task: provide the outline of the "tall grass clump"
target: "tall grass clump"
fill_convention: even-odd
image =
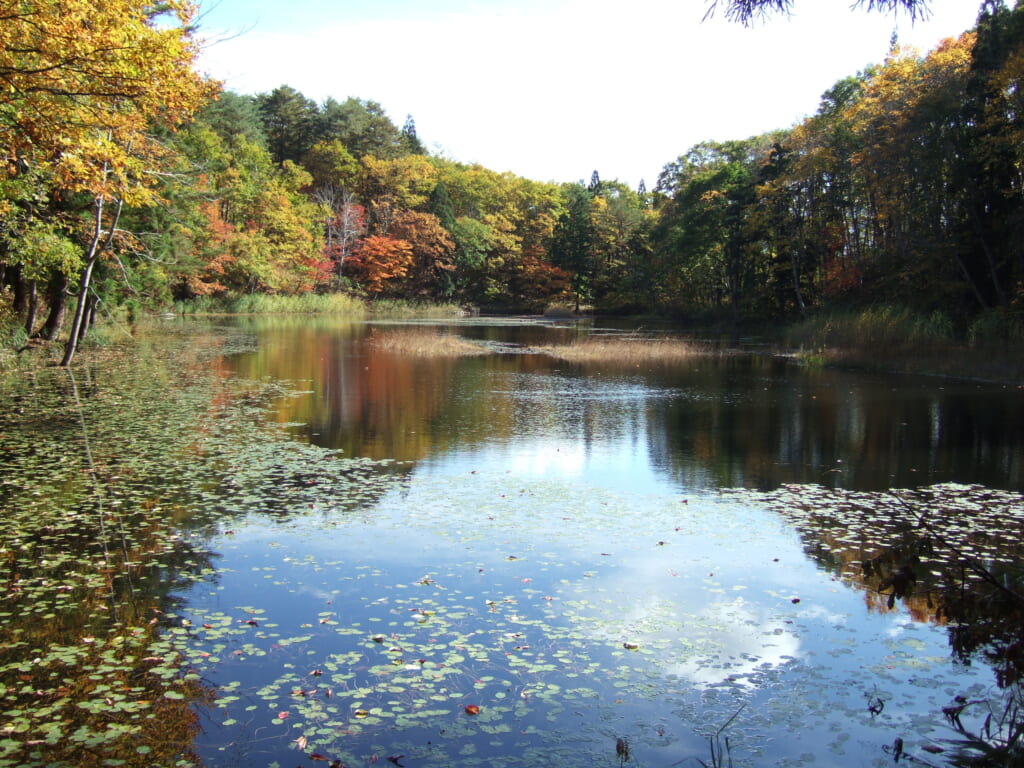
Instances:
[[[953,322],[940,311],[924,316],[905,308],[883,306],[870,308],[855,312],[836,312],[812,318],[790,329],[786,338],[788,345],[826,361],[846,360],[859,362],[903,360],[908,356],[920,357],[944,353],[955,342]]]
[[[972,348],[981,348],[995,346],[1024,346],[1024,315],[1003,309],[993,309],[985,312],[975,318],[968,327],[968,342]]]
[[[687,361],[699,356],[705,356],[711,353],[710,348],[686,339],[662,337],[628,336],[616,337],[596,337],[592,336],[570,343],[540,347],[538,351],[569,362],[610,364],[628,367],[656,364],[669,364]]]
[[[378,299],[368,304],[368,311],[373,318],[386,319],[442,319],[467,316],[471,312],[464,307],[453,303],[435,303],[411,300],[397,299]]]
[[[484,347],[455,335],[444,333],[435,328],[424,327],[381,331],[375,329],[370,338],[370,344],[377,348],[392,354],[398,354],[419,357],[457,357],[486,354],[488,350]]]

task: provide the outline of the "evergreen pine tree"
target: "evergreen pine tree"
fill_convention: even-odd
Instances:
[[[429,211],[437,217],[444,228],[449,232],[453,232],[456,222],[453,204],[443,181],[439,181],[432,191],[428,206]]]
[[[405,122],[401,131],[402,141],[410,154],[426,154],[425,147],[418,137],[414,119],[410,113],[406,118]]]

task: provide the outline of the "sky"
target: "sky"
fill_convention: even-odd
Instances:
[[[851,9],[848,0],[795,0],[792,16],[777,15],[748,27],[725,20],[721,12],[706,21],[703,0],[268,0],[201,0],[199,35],[205,41],[198,68],[240,94],[256,94],[287,84],[315,101],[353,97],[378,102],[399,128],[411,114],[419,137],[431,153],[540,181],[589,181],[595,169],[602,179],[653,188],[663,167],[701,141],[738,139],[792,126],[817,110],[821,95],[836,82],[884,59],[895,30],[901,43],[928,52],[945,37],[954,37],[975,25],[979,0],[932,0],[930,19],[912,23],[906,15]]]

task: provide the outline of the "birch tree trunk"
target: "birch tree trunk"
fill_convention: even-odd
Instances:
[[[104,229],[103,220],[105,200],[102,194],[95,197],[94,208],[94,224],[93,233],[87,253],[78,291],[76,311],[61,364],[64,368],[70,365],[77,350],[79,341],[83,335],[82,328],[89,302],[88,300],[92,274],[99,257],[110,245],[113,239],[121,212],[123,203],[120,199],[114,201],[115,207],[109,226]]]

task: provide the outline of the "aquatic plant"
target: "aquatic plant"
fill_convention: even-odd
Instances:
[[[183,649],[193,628],[174,618],[189,587],[216,577],[215,554],[208,547],[209,532],[226,523],[225,510],[273,512],[275,502],[313,504],[326,497],[337,499],[348,488],[354,504],[363,503],[381,476],[376,462],[341,462],[335,453],[295,444],[284,431],[260,418],[269,402],[283,392],[275,382],[236,382],[210,363],[212,358],[245,345],[245,337],[203,336],[194,327],[191,334],[165,337],[162,345],[132,344],[129,354],[105,349],[101,365],[84,356],[77,371],[49,369],[0,382],[6,408],[0,411],[4,472],[0,488],[6,523],[0,530],[0,707],[0,766],[199,765],[193,743],[201,727],[196,709],[211,705],[217,692],[196,673]]]
[[[578,363],[598,363],[629,367],[654,364],[672,364],[715,353],[711,347],[687,339],[631,335],[620,336],[589,336],[577,341],[565,344],[541,346],[537,350],[560,359]]]
[[[488,350],[484,346],[472,342],[460,336],[441,332],[438,328],[418,327],[388,330],[384,329],[374,329],[368,341],[370,345],[393,354],[406,355],[421,357],[459,357],[469,355],[487,354]]]

